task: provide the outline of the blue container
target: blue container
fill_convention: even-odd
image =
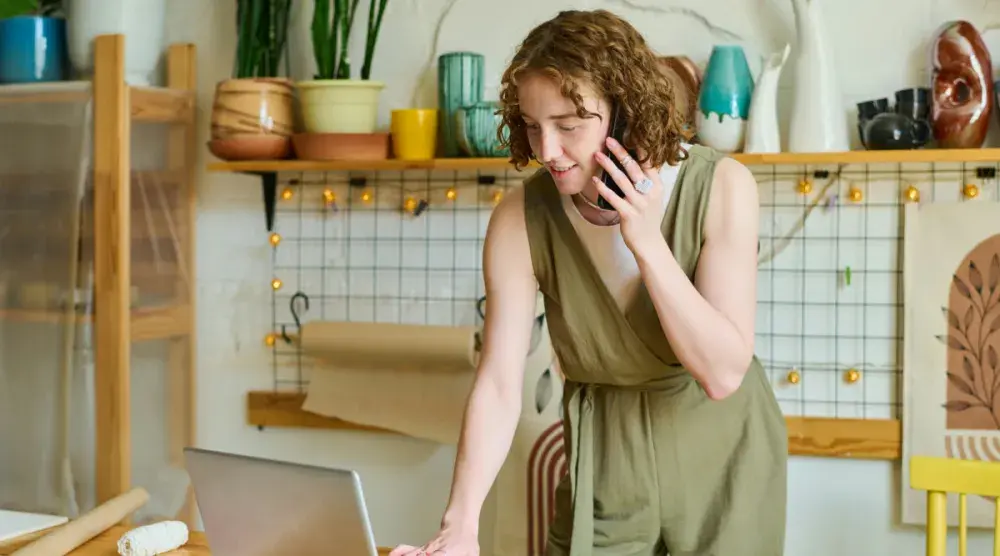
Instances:
[[[458,157],[463,154],[456,135],[456,112],[463,107],[476,104],[483,99],[484,89],[484,73],[485,57],[480,53],[459,51],[442,54],[438,58],[438,104],[440,119],[439,130],[440,150],[442,157]]]
[[[735,45],[718,45],[713,48],[704,76],[699,101],[700,111],[707,117],[713,113],[716,117],[727,116],[734,119],[747,120],[754,87],[753,78],[743,48]]]
[[[60,81],[65,79],[67,70],[66,21],[62,18],[31,16],[18,16],[0,20],[0,83],[26,83]]]

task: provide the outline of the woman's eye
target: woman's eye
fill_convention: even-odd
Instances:
[[[572,131],[576,129],[576,126],[559,126],[559,129],[563,131]]]

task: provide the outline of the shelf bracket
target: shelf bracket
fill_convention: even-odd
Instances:
[[[247,172],[250,174],[260,177],[261,181],[267,233],[273,231],[276,208],[277,194],[277,172],[269,171],[263,171],[261,172]]]

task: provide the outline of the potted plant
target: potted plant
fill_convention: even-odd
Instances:
[[[294,84],[283,74],[282,61],[287,55],[287,34],[292,0],[237,0],[237,45],[232,77],[219,82],[216,87],[212,111],[210,150],[218,157],[227,160],[278,159],[287,157],[291,149],[291,139],[295,126]]]
[[[68,63],[66,44],[66,21],[62,15],[62,0],[3,0],[0,4],[0,83],[18,83],[59,81],[65,79]]]
[[[385,83],[370,79],[373,59],[383,18],[388,0],[370,0],[367,21],[367,36],[360,78],[352,78],[352,69],[348,50],[350,35],[358,9],[359,0],[315,0],[311,29],[313,52],[318,67],[314,80],[299,81],[297,85],[305,130],[310,133],[352,133],[369,134],[375,132],[380,95]]]

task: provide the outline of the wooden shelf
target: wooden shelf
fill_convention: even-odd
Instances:
[[[878,419],[858,419],[799,417],[786,417],[790,455],[885,460],[899,460],[901,456],[902,429],[900,420]],[[387,434],[400,434],[393,431],[326,417],[302,410],[305,394],[252,391],[247,394],[247,423],[259,427],[305,428],[373,432]]]
[[[144,87],[130,86],[128,97],[129,109],[132,121],[148,123],[189,123],[194,121],[194,92],[183,90],[160,87]],[[0,104],[11,103],[37,103],[86,102],[93,97],[91,81],[61,81],[46,83],[11,84],[0,86]]]
[[[508,158],[443,158],[424,161],[409,161],[394,159],[362,161],[342,160],[335,161],[285,160],[224,162],[217,162],[208,164],[208,170],[214,172],[234,172],[257,173],[280,172],[335,171],[392,171],[415,170],[460,170],[474,171],[486,169],[514,169]]]
[[[225,162],[208,163],[207,169],[212,172],[266,173],[287,172],[434,170],[469,171],[514,169],[507,158],[442,158],[425,161],[406,161],[394,159],[367,161],[337,161],[283,160]],[[826,165],[849,164],[912,163],[955,163],[1000,162],[1000,148],[984,149],[932,149],[914,150],[858,151],[818,153],[734,154],[733,158],[749,166],[774,165]]]
[[[135,342],[172,338],[190,334],[191,311],[188,305],[169,306],[136,309],[131,312],[130,324],[131,340]],[[71,319],[78,323],[90,323],[94,321],[93,315],[70,314],[52,310],[10,309],[0,309],[0,321],[22,323],[59,324]]]
[[[277,193],[277,175],[281,173],[316,172],[435,170],[439,171],[494,172],[515,169],[506,157],[492,158],[444,158],[421,161],[406,161],[397,159],[320,161],[295,159],[251,161],[220,161],[209,163],[206,169],[211,172],[252,174],[261,177],[267,232],[273,231],[273,227]],[[748,166],[823,166],[918,163],[983,163],[992,164],[1000,162],[1000,148],[984,149],[937,149],[872,151],[862,150],[842,152],[812,153],[733,154],[733,158]],[[538,163],[530,163],[528,168],[538,168]]]

